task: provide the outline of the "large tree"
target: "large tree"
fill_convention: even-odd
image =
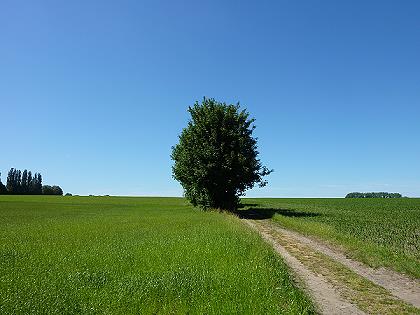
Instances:
[[[204,99],[201,105],[197,102],[188,109],[191,119],[181,133],[178,144],[172,148],[173,170],[173,177],[183,185],[185,197],[194,205],[205,209],[210,208],[229,210],[235,210],[239,203],[239,197],[258,183],[261,188],[268,183],[262,178],[273,171],[263,166],[258,158],[257,141],[252,135],[255,128],[254,121],[246,110],[241,110],[239,104],[235,105],[217,102],[213,99]]]

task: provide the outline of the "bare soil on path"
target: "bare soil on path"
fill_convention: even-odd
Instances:
[[[420,281],[384,268],[374,269],[359,262],[349,258],[341,251],[319,240],[307,237],[293,231],[287,230],[269,220],[250,220],[244,219],[243,221],[253,228],[260,232],[261,236],[280,254],[291,269],[297,280],[312,297],[320,313],[327,314],[420,314]]]

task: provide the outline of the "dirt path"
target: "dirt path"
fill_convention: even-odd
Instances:
[[[420,287],[419,282],[383,268],[376,270],[348,258],[343,253],[320,242],[282,228],[268,220],[243,220],[249,225],[260,232],[263,238],[273,245],[274,249],[281,255],[314,300],[322,314],[420,314],[419,304],[420,294]]]
[[[314,299],[321,313],[326,314],[364,314],[364,312],[360,311],[355,305],[346,301],[341,298],[334,288],[334,286],[329,283],[320,275],[318,275],[308,269],[297,259],[293,256],[282,246],[275,239],[269,232],[256,225],[253,221],[245,220],[246,223],[259,231],[264,239],[270,243],[273,247],[283,258],[295,273],[303,285]]]
[[[321,242],[311,239],[293,231],[287,230],[273,224],[272,223],[272,228],[284,234],[292,237],[322,253],[332,258],[346,266],[359,275],[368,279],[374,283],[385,288],[386,289],[395,296],[419,308],[420,308],[420,281],[412,279],[406,276],[385,268],[374,269],[347,257],[341,252],[336,249],[329,247]]]

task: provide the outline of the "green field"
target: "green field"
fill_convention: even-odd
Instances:
[[[62,197],[46,196],[0,196],[0,314],[168,314],[203,313],[207,314],[234,313],[246,314],[311,313],[313,309],[312,304],[301,290],[295,287],[286,267],[272,250],[257,234],[246,227],[235,216],[212,212],[203,212],[191,207],[181,198]]]
[[[296,230],[308,235],[314,235],[344,247],[348,255],[375,267],[384,266],[409,274],[420,279],[420,198],[401,199],[244,199],[243,203],[249,208],[253,208],[269,217],[284,227]]]

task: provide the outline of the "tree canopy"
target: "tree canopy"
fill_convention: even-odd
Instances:
[[[194,205],[205,209],[212,208],[230,210],[236,209],[239,203],[239,197],[257,184],[262,187],[268,184],[264,177],[272,172],[259,161],[257,147],[257,139],[252,136],[255,127],[253,118],[249,118],[249,114],[245,109],[241,110],[239,103],[235,105],[218,102],[213,99],[204,98],[200,105],[197,101],[193,107],[188,108],[191,118],[179,137],[179,143],[173,147],[171,156],[174,161],[173,170],[173,177],[180,182],[184,190],[185,197]]]
[[[45,195],[63,195],[63,191],[60,187],[55,185],[53,186],[48,185],[44,185],[43,187],[42,185],[42,194]]]

